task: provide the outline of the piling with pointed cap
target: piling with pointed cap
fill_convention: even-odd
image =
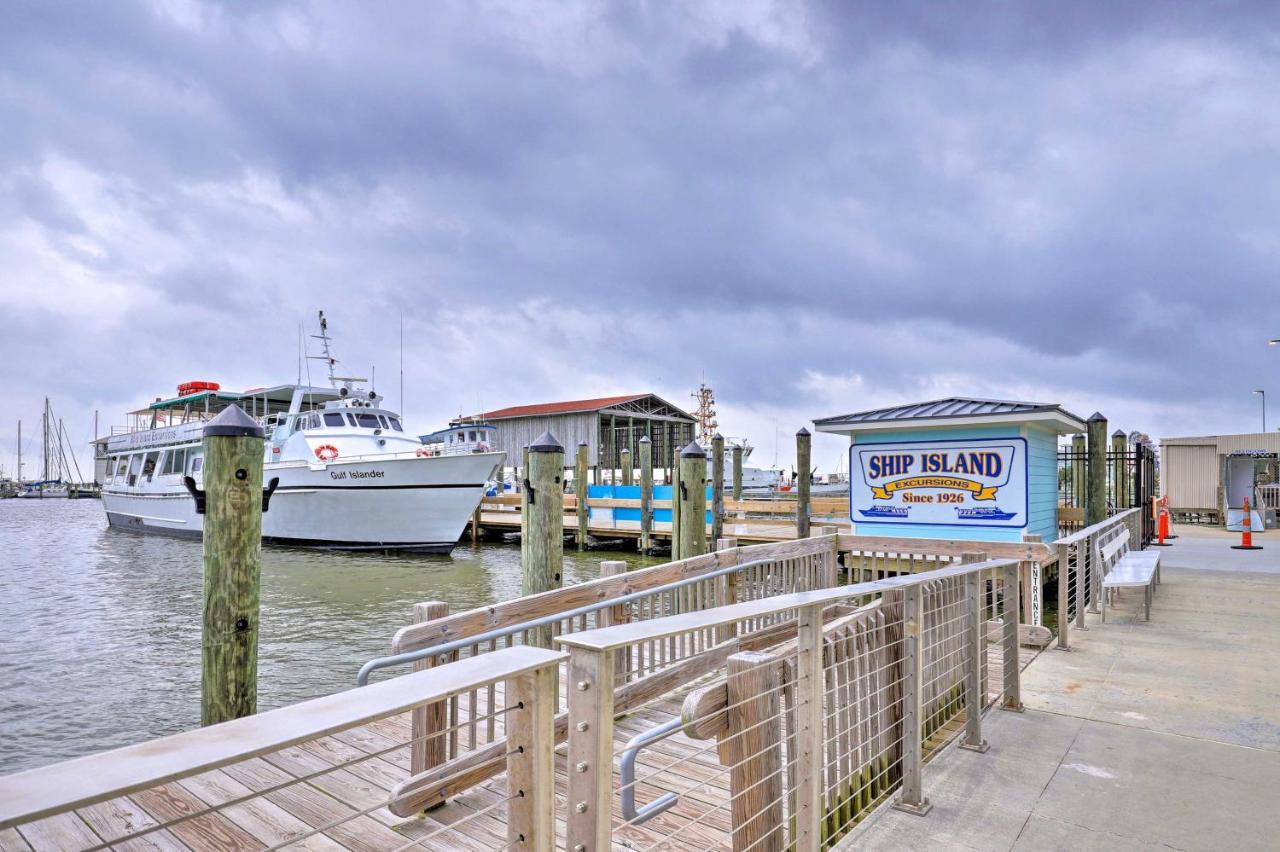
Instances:
[[[587,442],[580,442],[576,449],[574,477],[574,488],[576,500],[576,517],[577,523],[576,544],[578,551],[584,551],[587,547],[589,531],[588,486],[588,454],[589,448]]]
[[[796,536],[800,539],[808,538],[810,531],[810,501],[811,489],[810,485],[811,467],[811,433],[803,426],[796,434],[797,505]]]
[[[1086,507],[1086,527],[1101,522],[1107,518],[1106,495],[1106,461],[1107,421],[1104,415],[1096,411],[1087,421],[1087,447],[1088,457]]]
[[[716,542],[722,537],[724,512],[724,456],[725,442],[722,434],[716,433],[712,441],[712,456],[711,469],[712,491],[712,522],[711,539]]]
[[[736,501],[740,501],[742,497],[743,461],[743,447],[740,445],[734,445],[732,452],[732,498]]]
[[[673,443],[670,473],[671,481],[671,526],[670,530],[671,556],[672,560],[677,560],[681,558],[679,533],[681,504],[680,495],[680,465],[679,452]]]
[[[1086,497],[1087,489],[1087,458],[1086,439],[1084,434],[1075,434],[1072,438],[1072,491],[1072,506],[1083,509],[1087,501]]]
[[[563,476],[564,448],[550,432],[545,432],[528,447],[527,487],[522,499],[525,522],[522,538],[522,595],[527,596],[562,587],[563,557]],[[551,633],[549,627],[531,631],[529,643],[550,648]]]
[[[620,451],[621,479],[622,486],[631,486],[633,483],[633,468],[631,454],[629,448],[623,447]]]
[[[706,453],[695,441],[691,441],[680,453],[679,468],[680,473],[678,490],[674,497],[679,503],[679,525],[677,533],[679,544],[679,558],[683,559],[707,553],[706,496],[706,480],[707,464]]]
[[[1130,507],[1130,489],[1128,485],[1128,465],[1126,457],[1127,445],[1127,434],[1122,430],[1117,429],[1111,436],[1112,446],[1113,466],[1114,497],[1117,510],[1123,510]]]
[[[255,714],[260,590],[264,429],[234,404],[210,421],[203,431],[205,511],[203,522],[203,594],[201,719],[204,726]]]
[[[639,456],[641,497],[639,550],[643,553],[647,554],[651,552],[652,546],[651,538],[652,534],[653,512],[652,508],[653,498],[653,473],[652,442],[647,435],[641,437],[638,442]]]

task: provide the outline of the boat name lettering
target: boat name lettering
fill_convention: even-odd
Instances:
[[[385,471],[375,469],[366,471],[357,470],[351,471],[330,471],[331,478],[335,480],[356,479],[364,479],[385,478]]]

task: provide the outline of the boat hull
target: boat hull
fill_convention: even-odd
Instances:
[[[323,463],[289,462],[265,465],[263,480],[280,479],[263,520],[263,540],[270,543],[330,549],[446,553],[453,548],[483,495],[485,483],[502,456],[501,452],[424,458],[399,456],[384,458],[366,456]],[[148,533],[194,538],[202,536],[202,516],[195,513],[194,503],[179,481],[149,487],[104,489],[102,499],[110,526]]]

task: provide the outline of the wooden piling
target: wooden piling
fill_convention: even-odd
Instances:
[[[1077,508],[1083,509],[1087,501],[1087,458],[1086,439],[1084,434],[1075,434],[1072,438],[1072,481],[1071,485],[1072,505]]]
[[[1128,447],[1127,434],[1122,430],[1117,430],[1112,434],[1113,474],[1115,507],[1119,512],[1130,507],[1130,500],[1128,491],[1127,462],[1125,456]]]
[[[1087,422],[1087,439],[1088,459],[1086,513],[1086,527],[1102,522],[1107,517],[1106,496],[1106,458],[1107,420],[1101,413],[1095,412]]]
[[[256,714],[261,553],[264,429],[234,404],[215,417],[203,430],[205,509],[203,524],[203,616],[201,718],[204,726]]]
[[[562,581],[563,549],[563,486],[562,482],[564,451],[559,441],[548,432],[544,432],[529,448],[529,462],[527,468],[528,488],[522,498],[522,510],[525,515],[525,525],[522,537],[522,575],[521,592],[524,597],[561,587]],[[551,633],[549,628],[540,628],[530,632],[530,643],[543,647],[550,647]]]
[[[671,557],[673,561],[681,559],[680,540],[679,534],[681,509],[680,488],[680,468],[678,451],[673,450],[670,472],[671,482],[671,533],[670,537],[671,549]]]
[[[621,483],[624,487],[633,485],[633,472],[631,452],[628,448],[624,447],[620,452],[621,478]]]
[[[732,499],[739,502],[742,498],[743,460],[743,447],[740,445],[735,445],[732,451]]]
[[[639,549],[641,553],[648,554],[652,551],[653,497],[653,473],[652,442],[648,436],[642,436],[639,441],[639,455],[641,490],[641,533],[639,539]]]
[[[797,508],[796,529],[796,537],[800,539],[808,538],[810,525],[811,489],[810,475],[811,467],[811,435],[807,429],[803,427],[796,433]]]
[[[712,517],[711,540],[717,540],[722,537],[725,506],[724,505],[724,449],[725,442],[722,435],[715,433],[712,442],[712,460],[711,469],[712,491]]]
[[[680,505],[680,515],[677,536],[680,548],[679,558],[683,559],[707,553],[706,496],[706,452],[693,440],[681,451],[679,467],[679,484],[676,502]]]
[[[588,483],[588,456],[589,448],[587,442],[580,442],[576,449],[574,480],[574,488],[576,500],[576,517],[577,523],[576,546],[579,551],[586,551],[589,535]]]

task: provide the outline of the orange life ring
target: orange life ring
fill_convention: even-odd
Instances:
[[[317,458],[323,461],[330,461],[336,459],[339,454],[338,449],[334,446],[330,444],[323,444],[316,447],[314,451]]]

